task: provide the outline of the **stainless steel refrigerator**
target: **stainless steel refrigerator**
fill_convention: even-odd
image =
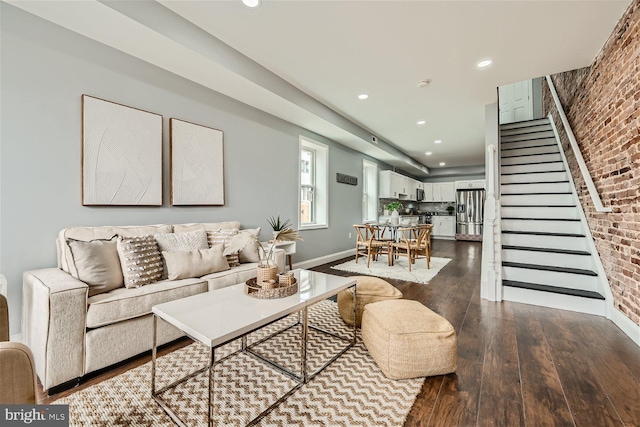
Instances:
[[[459,189],[456,193],[456,239],[461,240],[481,240],[483,231],[483,221],[485,194],[485,189]]]

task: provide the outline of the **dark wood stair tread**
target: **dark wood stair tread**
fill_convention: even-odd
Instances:
[[[502,245],[502,249],[509,250],[519,250],[537,252],[543,252],[573,255],[588,256],[592,255],[586,251],[573,250],[565,249],[547,248],[533,247],[522,246],[506,245]]]
[[[563,170],[543,171],[534,171],[518,172],[502,173],[500,174],[504,176],[511,175],[515,175],[532,174],[551,173],[561,172],[565,172],[564,168]]]
[[[546,236],[569,237],[585,237],[585,234],[567,233],[546,232],[532,231],[524,231],[506,230],[502,230],[502,234],[512,234],[535,235]]]
[[[528,220],[537,221],[573,221],[571,222],[581,221],[580,219],[564,218],[542,218],[522,217],[502,217],[502,220],[523,220],[530,221]]]
[[[586,298],[602,300],[606,300],[604,296],[597,292],[577,289],[566,288],[548,285],[537,284],[533,283],[505,280],[504,280],[502,282],[503,286],[513,287],[540,291],[553,293]]]
[[[596,272],[589,270],[580,269],[564,267],[533,264],[522,263],[512,262],[502,262],[502,266],[505,267],[519,268],[526,269],[544,271],[563,273],[573,274],[577,274],[591,276],[597,276]]]
[[[512,166],[522,166],[533,165],[546,164],[557,163],[561,163],[564,161],[560,160],[555,160],[557,161],[551,161],[535,162],[525,163],[509,164],[505,164],[501,165],[502,168]],[[549,172],[551,171],[546,171]]]
[[[505,183],[501,183],[501,185],[520,185],[539,184],[550,184],[565,183],[569,183],[569,181],[567,180],[560,180],[558,181],[535,181],[523,182]]]
[[[536,153],[526,154],[516,155],[506,156],[502,155],[501,157],[502,159],[511,158],[521,157],[538,156],[542,155],[559,154],[559,153],[557,150],[556,152]]]

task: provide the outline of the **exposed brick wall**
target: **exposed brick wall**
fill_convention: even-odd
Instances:
[[[598,213],[595,209],[579,169],[546,82],[543,85],[543,110],[545,115],[552,112],[578,193],[613,293],[615,306],[635,323],[640,325],[640,97],[640,0],[634,0],[630,5],[594,62],[590,67],[553,75],[552,79],[589,171],[604,205],[612,207],[613,213]]]

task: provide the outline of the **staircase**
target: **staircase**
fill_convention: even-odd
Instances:
[[[557,141],[549,120],[547,118],[501,125],[500,175],[502,263],[503,299],[508,300],[603,315],[605,311],[605,299],[601,281],[596,268],[596,263],[588,239],[587,227]]]

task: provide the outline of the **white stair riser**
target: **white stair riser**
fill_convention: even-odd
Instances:
[[[505,174],[510,173],[537,172],[564,171],[564,166],[562,162],[558,162],[555,163],[532,164],[511,166],[509,165],[502,165],[500,171]]]
[[[591,291],[599,291],[598,276],[589,276],[585,275],[556,272],[508,267],[502,267],[503,279],[508,280],[532,283],[547,285],[571,289],[575,289]]]
[[[513,262],[572,268],[590,270],[594,271],[594,267],[590,256],[544,252],[508,249],[502,249],[502,262]]]
[[[562,160],[560,153],[553,154],[544,154],[529,156],[517,157],[501,158],[501,165],[504,166],[516,164],[528,164],[541,162],[545,162],[558,161]]]
[[[602,316],[606,315],[606,302],[602,300],[565,295],[512,287],[503,287],[503,300],[552,308],[572,311]]]
[[[504,124],[499,125],[500,129],[501,130],[514,129],[532,126],[542,124],[549,124],[549,120],[546,118],[537,119],[528,121],[517,122]]]
[[[553,144],[555,145],[546,146],[532,147],[512,149],[502,150],[501,153],[501,157],[512,156],[518,156],[534,154],[552,153],[559,152],[557,145]],[[505,148],[511,148],[510,146]]]
[[[505,142],[518,141],[528,141],[541,139],[546,138],[551,138],[555,137],[553,131],[545,131],[543,132],[539,132],[531,134],[522,135],[508,136],[501,137],[501,141]]]
[[[540,145],[544,145],[552,143],[558,145],[554,137],[552,138],[546,138],[535,140],[527,141],[509,142],[501,141],[501,145],[500,149],[528,148]]]
[[[563,172],[552,172],[536,174],[509,175],[502,176],[500,180],[502,184],[509,183],[516,183],[529,182],[536,181],[534,182],[551,181],[562,181],[568,179],[566,172],[562,171]]]
[[[533,195],[528,194],[520,195],[513,195],[505,194],[500,196],[502,205],[575,205],[574,195],[570,194]]]
[[[523,234],[502,234],[501,239],[503,245],[524,246],[528,246],[559,249],[578,250],[587,250],[585,238],[554,236],[546,236]]]
[[[509,220],[503,219],[501,224],[502,230],[521,231],[529,231],[546,232],[565,233],[582,234],[583,232],[581,223],[576,221],[538,221],[516,220]]]
[[[577,209],[573,207],[563,208],[535,207],[525,207],[501,207],[501,215],[503,219],[508,217],[515,218],[549,218],[572,219],[578,219],[578,213]]]
[[[526,127],[515,128],[511,129],[501,129],[500,132],[503,137],[507,136],[545,131],[552,131],[552,128],[550,124],[540,124],[538,125],[534,125]]]
[[[517,184],[501,185],[501,195],[517,193],[564,193],[571,192],[572,188],[568,182],[564,182],[562,183],[549,183]]]

